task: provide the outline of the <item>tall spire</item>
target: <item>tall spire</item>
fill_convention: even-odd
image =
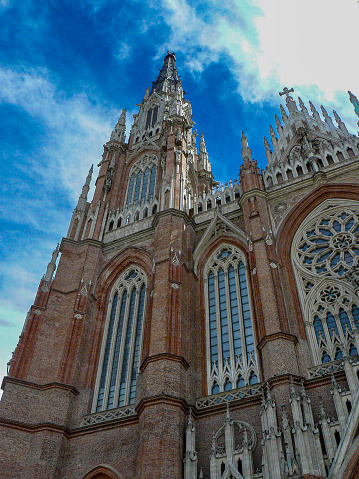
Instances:
[[[60,250],[60,246],[58,243],[57,245],[54,251],[53,251],[51,260],[48,265],[47,268],[46,272],[43,279],[45,280],[43,281],[49,282],[52,280],[56,267],[56,261]]]
[[[198,158],[198,165],[199,169],[204,169],[208,171],[211,171],[211,166],[209,160],[204,138],[203,132],[202,130],[200,138],[200,142]]]
[[[241,151],[244,164],[245,167],[247,167],[250,165],[246,164],[247,161],[250,162],[252,161],[252,154],[251,149],[250,149],[248,144],[248,140],[243,131],[242,132],[241,141],[242,147],[242,151]]]
[[[79,198],[76,208],[77,211],[83,211],[85,208],[87,200],[87,197],[90,187],[91,180],[93,172],[93,165],[92,165],[86,178],[85,183],[82,188],[82,192]]]
[[[164,63],[162,69],[161,69],[157,78],[153,83],[151,93],[155,91],[160,92],[160,91],[167,92],[175,92],[182,89],[182,85],[177,71],[176,64],[176,60],[175,53],[170,53],[168,50],[164,59]]]

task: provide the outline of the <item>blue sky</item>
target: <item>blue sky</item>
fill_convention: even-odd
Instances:
[[[66,234],[71,214],[90,166],[100,161],[102,150],[123,108],[128,110],[127,130],[147,87],[156,77],[167,49],[176,52],[178,70],[192,106],[197,129],[203,130],[215,178],[222,182],[237,177],[240,164],[240,134],[245,131],[255,159],[265,168],[263,140],[282,100],[277,94],[284,86],[293,87],[306,103],[311,99],[318,106],[322,104],[330,111],[336,109],[351,131],[355,134],[357,119],[348,100],[347,89],[359,96],[359,79],[357,27],[359,16],[359,4],[354,0],[303,0],[299,2],[284,0],[229,0],[221,7],[219,1],[161,0],[152,1],[126,0],[119,2],[107,0],[52,1],[48,0],[0,0],[0,160],[2,164],[0,171],[0,377],[6,373],[6,364],[15,348],[27,311],[32,303],[40,280],[57,242]]]

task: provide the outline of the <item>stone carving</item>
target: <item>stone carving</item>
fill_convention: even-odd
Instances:
[[[248,237],[247,235],[247,239],[249,251],[253,251],[253,247],[252,236],[251,231]]]
[[[285,202],[281,202],[277,204],[276,204],[273,209],[273,212],[277,214],[281,214],[285,212],[288,208],[288,204]]]
[[[175,266],[178,266],[179,264],[179,260],[177,255],[175,251],[173,254],[172,260],[172,264]]]
[[[357,265],[351,268],[344,276],[355,288],[359,288],[359,266],[357,263]]]

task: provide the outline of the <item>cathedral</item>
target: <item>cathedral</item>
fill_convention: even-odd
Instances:
[[[259,170],[244,132],[241,139],[242,160],[237,178],[221,184],[214,179],[203,133],[197,136],[191,110],[177,71],[175,54],[167,51],[161,71],[145,94],[126,139],[126,113],[124,109],[102,153],[92,199],[88,198],[93,168],[89,172],[70,222],[68,232],[54,252],[40,284],[2,386],[4,391],[0,405],[0,478],[5,479],[324,479],[358,479],[359,473],[359,138],[348,131],[337,111],[331,117],[325,109],[293,97],[293,89],[283,88],[284,103],[264,144],[267,167]],[[349,97],[359,115],[359,102],[353,94]]]

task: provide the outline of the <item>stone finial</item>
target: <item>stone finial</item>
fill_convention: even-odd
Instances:
[[[124,143],[125,142],[126,128],[126,109],[123,109],[120,117],[114,129],[111,134],[110,140]]]
[[[281,116],[284,123],[288,118],[287,114],[283,106],[281,105],[283,104],[280,104],[280,108]]]
[[[199,479],[203,479],[204,475],[203,477],[203,472],[202,467],[200,470]]]
[[[87,200],[87,196],[89,191],[93,172],[93,163],[92,165],[87,176],[84,184],[82,188],[82,192],[79,198],[79,203],[78,201],[77,209],[80,209],[85,206]]]
[[[309,102],[310,108],[313,115],[318,116],[316,115],[320,116],[319,115],[314,105],[310,100]]]
[[[249,443],[248,437],[248,433],[247,428],[244,428],[243,433],[243,445],[244,447],[248,447]]]
[[[143,101],[146,101],[148,98],[150,93],[149,91],[149,87],[147,87],[145,93]]]
[[[242,151],[241,151],[244,164],[245,163],[247,159],[250,163],[252,160],[252,154],[251,150],[248,145],[248,140],[243,131],[242,132],[241,141],[242,147]],[[249,166],[245,164],[245,167]]]
[[[348,91],[350,101],[353,105],[354,106],[354,110],[357,116],[359,117],[359,101],[358,99],[352,92]]]
[[[44,276],[44,281],[49,282],[52,280],[54,272],[55,272],[56,268],[56,263],[60,249],[60,244],[58,243],[54,251],[53,251],[51,260],[48,265],[47,268],[46,272]]]
[[[333,109],[333,114],[335,119],[339,126],[342,122],[342,121],[340,117],[336,111],[334,110]]]
[[[298,97],[298,101],[302,112],[306,114],[308,114],[308,112],[307,108],[301,98],[302,97]]]
[[[264,135],[264,144],[265,150],[270,150],[270,146],[268,141],[266,137]]]
[[[295,396],[296,398],[296,391],[294,385],[293,376],[290,376],[290,396],[294,398]]]
[[[188,423],[188,427],[192,427],[194,423],[193,422],[192,408],[191,406],[189,410]]]
[[[211,448],[211,452],[214,456],[216,452],[216,436],[214,430],[212,436]]]
[[[273,128],[271,124],[269,127],[271,140],[272,141],[272,145],[275,146],[277,142],[277,138],[276,136]]]
[[[242,148],[245,149],[243,148],[248,148],[248,140],[243,131],[242,130],[241,139]]]
[[[230,415],[229,400],[228,402],[227,400],[226,407],[226,419],[228,420],[232,419],[230,417]]]
[[[208,158],[208,154],[205,143],[203,131],[202,130],[200,137],[200,144],[199,148],[198,161],[199,169],[204,169],[211,172],[211,168],[210,163]]]
[[[326,118],[324,119],[329,118],[329,116],[326,110],[322,104],[321,106],[321,111],[323,115],[323,117]]]

